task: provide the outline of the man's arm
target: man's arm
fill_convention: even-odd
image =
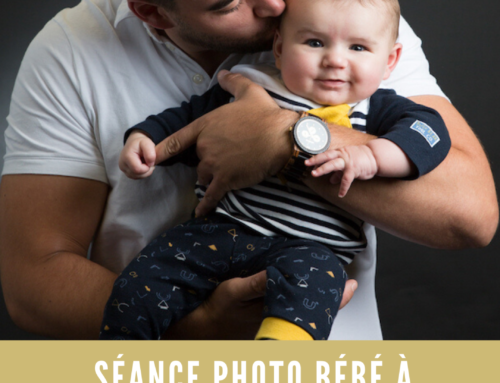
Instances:
[[[412,98],[415,102],[431,107],[440,113],[448,127],[452,143],[452,147],[446,159],[433,171],[416,181],[400,181],[377,178],[369,181],[355,182],[347,196],[341,200],[336,197],[338,186],[329,185],[326,179],[307,179],[306,183],[325,198],[381,229],[405,239],[433,247],[454,249],[486,246],[492,239],[498,224],[498,207],[494,183],[490,167],[482,147],[469,126],[459,113],[446,99],[436,96],[421,96]]]
[[[108,193],[108,185],[97,181],[71,177],[36,175],[9,175],[3,177],[0,187],[0,274],[5,300],[9,313],[16,324],[27,331],[54,338],[73,339],[97,339],[104,309],[117,275],[87,259],[87,250],[101,219]],[[227,283],[218,288],[218,295],[187,317],[185,323],[179,323],[169,335],[175,337],[192,339],[215,338],[223,329],[235,324],[225,323],[214,309],[226,305],[239,306],[241,310],[233,310],[239,322],[252,323],[256,332],[261,315],[248,316],[249,312],[260,305],[253,299],[264,294],[265,280],[248,278]],[[237,337],[247,328],[235,327],[232,335]],[[243,312],[239,318],[237,311]]]
[[[105,305],[111,292],[116,275],[103,267],[87,259],[87,250],[101,219],[108,193],[108,185],[97,181],[71,177],[36,175],[3,175],[0,187],[0,274],[5,300],[9,313],[16,324],[27,331],[54,338],[73,339],[97,339]],[[187,317],[185,323],[179,323],[169,335],[175,337],[192,339],[215,338],[223,329],[234,324],[224,322],[224,316],[219,316],[214,308],[239,305],[240,310],[231,310],[237,319],[236,323],[252,323],[256,332],[261,315],[248,316],[250,311],[260,304],[253,299],[264,294],[265,278],[247,278],[227,283],[218,288],[218,295]],[[237,337],[247,328],[237,326],[232,334]]]
[[[393,234],[411,241],[439,248],[460,248],[485,246],[491,241],[498,223],[498,207],[492,173],[481,145],[468,125],[452,105],[443,98],[435,96],[420,96],[412,99],[416,102],[434,108],[441,114],[450,132],[452,147],[446,160],[432,172],[416,181],[403,181],[379,179],[354,183],[349,195],[341,201],[337,198],[338,190],[334,191],[322,180],[308,179],[305,183],[324,197],[355,215]],[[199,180],[206,184],[210,183],[208,197],[197,208],[198,215],[209,211],[228,190],[238,189],[256,184],[266,177],[277,173],[285,163],[291,152],[287,130],[298,118],[296,113],[279,109],[262,88],[239,75],[221,73],[219,80],[224,89],[235,95],[236,102],[226,105],[200,119],[173,135],[157,148],[158,160],[167,158],[197,142],[198,155],[201,161],[198,170]],[[332,132],[332,142],[338,147],[363,144],[374,137],[345,128],[337,127]]]
[[[101,218],[108,192],[108,186],[101,182],[69,177],[30,175],[8,175],[1,178],[0,193],[0,273],[5,300],[9,312],[16,325],[28,331],[51,337],[77,339],[89,339],[97,337],[105,303],[111,291],[116,275],[108,270],[86,259],[87,250]]]
[[[108,195],[108,186],[100,182],[81,178],[43,175],[7,175],[2,177],[0,189],[0,276],[5,300],[9,313],[16,324],[27,331],[53,338],[74,339],[97,339],[105,305],[117,275],[87,259],[87,249],[99,225]],[[265,279],[260,275],[247,278],[230,280],[220,285],[210,299],[180,322],[167,334],[167,338],[188,339],[216,339],[221,333],[239,340],[244,336],[251,337],[256,331],[261,320],[260,310],[263,304],[257,299],[265,293]],[[356,285],[351,281],[351,289],[346,290],[343,306],[351,299]],[[230,307],[234,322],[223,312],[225,307]],[[226,332],[229,327],[233,332]]]

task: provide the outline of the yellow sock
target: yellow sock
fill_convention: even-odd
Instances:
[[[290,322],[280,318],[270,317],[264,319],[258,332],[255,339],[257,340],[264,339],[287,340],[313,340],[313,337],[307,332],[300,327]]]

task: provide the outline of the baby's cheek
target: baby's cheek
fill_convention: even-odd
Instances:
[[[381,78],[378,74],[372,74],[367,76],[365,75],[357,84],[357,98],[360,100],[370,97],[378,88],[381,82]]]
[[[311,86],[310,83],[313,80],[309,80],[308,72],[307,68],[303,66],[298,65],[286,68],[284,67],[282,71],[282,76],[284,83],[288,90],[292,93],[306,98],[310,98],[312,96],[309,94]]]

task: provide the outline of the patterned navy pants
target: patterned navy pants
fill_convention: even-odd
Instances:
[[[315,339],[327,339],[339,307],[347,275],[340,261],[330,248],[313,241],[283,237],[264,237],[218,215],[212,215],[207,218],[195,218],[162,234],[140,252],[137,258],[131,262],[117,279],[106,307],[100,335],[101,339],[159,339],[171,323],[179,320],[197,307],[207,298],[220,282],[231,278],[248,276],[267,269],[267,287],[263,317],[272,317],[284,319],[304,329]]]

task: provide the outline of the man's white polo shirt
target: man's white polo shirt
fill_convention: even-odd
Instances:
[[[87,178],[107,183],[111,190],[102,223],[93,243],[90,259],[119,273],[140,250],[162,231],[189,218],[197,201],[193,191],[196,174],[195,170],[179,165],[157,168],[152,177],[139,181],[129,180],[118,168],[118,157],[123,144],[123,133],[129,127],[141,121],[147,116],[178,105],[195,94],[202,94],[216,82],[200,66],[167,40],[150,31],[129,11],[126,0],[83,0],[77,7],[64,10],[48,23],[31,44],[23,61],[14,89],[6,134],[6,153],[3,174],[47,174]],[[366,225],[369,248],[358,256],[348,274],[358,280],[359,288],[350,304],[338,314],[332,333],[332,339],[382,339],[375,297],[375,231],[371,225]],[[443,95],[429,71],[427,62],[420,48],[420,41],[402,19],[400,34],[404,49],[400,64],[384,87],[391,87],[404,96],[427,94]],[[229,69],[237,63],[251,64],[274,61],[270,52],[250,55],[231,55],[218,69]]]

